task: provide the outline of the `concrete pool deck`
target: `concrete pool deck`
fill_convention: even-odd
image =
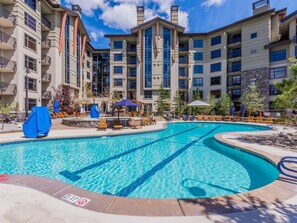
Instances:
[[[297,181],[281,176],[281,179],[265,187],[246,193],[235,195],[209,199],[196,199],[169,201],[164,200],[161,205],[151,200],[144,202],[140,206],[138,201],[124,202],[125,198],[115,198],[110,201],[107,196],[98,200],[98,202],[88,204],[83,208],[79,208],[62,201],[61,196],[70,193],[76,194],[90,198],[95,202],[99,194],[88,193],[78,188],[72,187],[63,183],[43,178],[38,178],[30,176],[18,176],[14,175],[7,178],[5,184],[0,184],[0,222],[218,222],[297,222]],[[255,153],[262,154],[275,162],[285,155],[292,155],[297,156],[296,153],[288,151],[284,152],[274,148],[261,146],[240,141],[240,133],[225,133],[216,136],[218,140],[236,147],[245,148]],[[101,132],[97,132],[93,129],[69,129],[65,130],[56,130],[52,131],[49,138],[81,137],[114,134],[113,131]],[[22,133],[0,134],[0,142],[23,141]],[[142,132],[151,131],[156,131],[164,129],[163,122],[157,125],[143,128]],[[128,130],[121,132],[122,134],[136,133],[137,130]],[[183,217],[144,217],[147,216],[169,216],[168,215]],[[131,216],[126,215],[144,215],[143,217]],[[101,208],[105,211],[94,212]],[[255,132],[254,134],[264,134],[261,132]],[[43,182],[40,187],[38,182]],[[119,215],[110,214],[115,212]],[[35,191],[27,186],[36,189]],[[49,185],[57,185],[54,187]]]

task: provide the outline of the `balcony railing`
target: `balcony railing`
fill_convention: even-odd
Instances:
[[[46,47],[51,47],[51,40],[50,40],[47,38],[42,38],[42,45]]]
[[[42,99],[49,100],[51,99],[51,91],[44,91],[42,94]]]
[[[128,52],[133,52],[133,53],[137,51],[137,48],[135,47],[130,47],[129,49],[128,47]]]
[[[6,59],[7,58],[1,57],[0,58],[0,69],[9,69],[13,71],[16,71],[17,65],[15,61]]]
[[[236,72],[240,72],[241,70],[241,64],[237,65],[235,65],[228,67],[228,73]]]
[[[128,59],[129,64],[136,65],[137,63],[137,58],[129,58],[129,61]]]
[[[45,82],[51,82],[51,74],[47,73],[44,73],[42,76],[42,81]]]
[[[242,39],[241,37],[235,37],[228,40],[228,45],[232,44],[239,43],[243,40]]]
[[[46,27],[49,29],[51,29],[51,24],[43,15],[41,18],[41,23]]]
[[[16,47],[16,39],[13,37],[2,31],[0,31],[0,41],[1,43],[5,43],[9,45],[14,48]]]
[[[295,35],[292,40],[294,44],[295,43],[296,45],[297,41],[297,35]]]
[[[18,85],[9,83],[1,82],[0,83],[0,94],[3,95],[15,95],[17,91],[17,86]]]
[[[51,63],[51,57],[44,55],[42,58],[42,63],[48,65]]]
[[[136,73],[130,73],[129,72],[128,77],[136,77]]]
[[[0,10],[0,18],[3,18],[8,20],[14,25],[15,25],[16,19],[15,15],[8,11],[3,7],[1,7]]]
[[[235,81],[228,81],[227,84],[228,87],[232,87],[241,86],[241,82],[239,81],[233,82]]]
[[[188,63],[187,59],[183,58],[179,58],[179,64],[187,64]]]
[[[182,52],[187,52],[188,51],[188,47],[186,46],[179,46],[179,51]]]
[[[228,55],[228,59],[236,58],[241,57],[241,51],[231,51],[233,52],[229,52]]]

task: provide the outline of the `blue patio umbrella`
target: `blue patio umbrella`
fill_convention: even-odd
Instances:
[[[230,109],[230,115],[233,116],[234,116],[235,109],[236,108],[232,105]]]
[[[242,103],[241,108],[240,110],[242,115],[244,116],[244,115],[246,111],[245,105],[243,104]]]
[[[56,113],[60,112],[59,105],[59,101],[56,99],[55,98],[54,105],[54,113]]]
[[[135,103],[130,100],[126,99],[123,100],[114,104],[114,106],[119,107],[138,107],[139,105]],[[118,109],[118,120],[119,118],[120,111],[118,107]]]
[[[90,111],[90,118],[99,118],[100,116],[100,111],[96,104],[93,104]]]

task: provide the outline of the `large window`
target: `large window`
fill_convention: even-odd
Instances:
[[[130,68],[129,76],[132,77],[136,77],[137,72],[136,68]]]
[[[25,2],[28,6],[34,10],[36,10],[36,0],[25,0]]]
[[[131,89],[136,89],[136,80],[129,80],[129,84],[128,88]]]
[[[164,28],[163,29],[163,68],[163,84],[165,88],[170,88],[171,82],[170,84],[171,74],[171,55],[170,57],[171,51],[171,33],[170,29]]]
[[[275,68],[271,68],[270,71],[270,79],[272,79],[285,78],[286,76],[286,69],[287,71],[286,67],[279,67]]]
[[[281,91],[277,89],[274,85],[270,85],[269,88],[270,95],[277,95],[281,94]]]
[[[183,76],[182,77],[186,76],[185,68],[181,67],[179,69],[179,76]]]
[[[149,28],[145,30],[145,50],[144,48],[145,54],[145,66],[144,64],[145,72],[145,88],[151,88],[152,86],[152,28]]]
[[[123,79],[117,78],[115,78],[114,81],[114,86],[117,87],[122,87],[123,85]]]
[[[203,74],[203,65],[194,65],[194,74]]]
[[[121,66],[114,66],[114,74],[122,74],[123,72],[123,67]]]
[[[217,99],[221,97],[221,90],[214,90],[210,91],[211,96]]]
[[[221,63],[213,63],[215,64],[211,64],[211,72],[217,72],[221,71]]]
[[[193,41],[193,47],[196,48],[203,48],[203,40],[201,40],[197,39]]]
[[[211,46],[212,46],[216,45],[221,44],[221,36],[217,36],[212,38],[211,39]]]
[[[193,78],[193,86],[196,87],[202,87],[203,85],[203,78]]]
[[[37,60],[26,55],[25,56],[25,67],[31,70],[36,71],[37,71]]]
[[[186,88],[186,84],[185,80],[179,80],[179,88],[181,89],[185,89]]]
[[[114,41],[114,49],[122,49],[123,47],[123,42],[121,41]]]
[[[25,35],[25,46],[32,50],[36,51],[36,39],[33,38],[26,34]]]
[[[70,17],[68,16],[66,17],[65,30],[65,83],[70,84]]]
[[[213,85],[221,85],[221,77],[220,76],[218,77],[212,77],[210,80],[210,84]]]
[[[216,50],[212,51],[211,52],[211,59],[220,58],[221,56],[221,49]]]
[[[233,62],[232,65],[232,70],[230,71],[235,72],[241,71],[241,62],[239,61],[237,62]]]
[[[144,98],[147,99],[151,99],[152,97],[152,91],[144,91]]]
[[[275,52],[270,52],[270,62],[275,62],[282,61],[287,59],[286,56],[286,51],[284,48],[283,50],[273,51]]]
[[[79,30],[78,29],[77,36],[77,63],[76,61],[77,65],[77,87],[80,87],[81,83],[81,34]],[[87,61],[89,64],[88,68],[90,67],[90,63],[91,62]]]
[[[195,52],[194,55],[194,60],[197,61],[203,61],[203,52]]]
[[[28,78],[28,90],[35,91],[37,91],[37,81],[36,79]],[[25,76],[25,90],[27,87],[27,80]]]
[[[123,54],[121,53],[117,53],[115,54],[114,55],[114,61],[122,61],[123,59]]]
[[[28,102],[29,106],[29,111],[31,111],[33,107],[35,107],[37,104],[37,99],[31,99],[29,98],[28,100],[29,104]],[[26,98],[25,100],[25,105],[26,103]]]
[[[36,31],[36,20],[26,12],[25,11],[24,20],[26,26],[27,26],[35,31]]]

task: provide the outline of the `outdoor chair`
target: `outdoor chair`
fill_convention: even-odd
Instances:
[[[263,119],[264,118],[260,116],[254,119],[255,124],[256,123],[262,123]]]
[[[198,121],[203,121],[203,117],[200,115],[197,116]]]
[[[114,120],[114,122],[113,129],[116,130],[121,130],[123,127],[120,121],[121,120]]]
[[[254,122],[254,116],[250,116],[243,122]]]
[[[52,119],[56,119],[57,118],[54,112],[50,112],[51,117]]]
[[[189,115],[183,115],[183,121],[188,121],[189,119]]]
[[[224,116],[224,121],[231,121],[231,117],[230,116],[226,116],[225,118]]]
[[[240,116],[236,116],[232,118],[233,123],[234,122],[238,122],[241,121],[241,117]]]
[[[268,117],[267,119],[262,121],[262,123],[268,124],[272,124],[273,122],[273,117]]]
[[[222,116],[216,116],[216,121],[223,121]]]
[[[209,116],[209,121],[215,121],[215,116]]]
[[[136,129],[137,128],[142,128],[142,125],[139,124],[135,122],[136,121],[132,118],[130,122],[129,121],[129,126],[132,128]]]
[[[203,116],[203,120],[206,121],[210,120],[209,119],[209,116]]]
[[[150,124],[149,123],[148,120],[144,117],[142,117],[141,120],[141,124],[142,126],[146,126]]]
[[[107,128],[107,121],[104,119],[100,119],[98,127],[97,131],[98,130],[106,130]]]
[[[195,120],[195,116],[193,115],[192,115],[189,120],[192,121],[194,121]]]

